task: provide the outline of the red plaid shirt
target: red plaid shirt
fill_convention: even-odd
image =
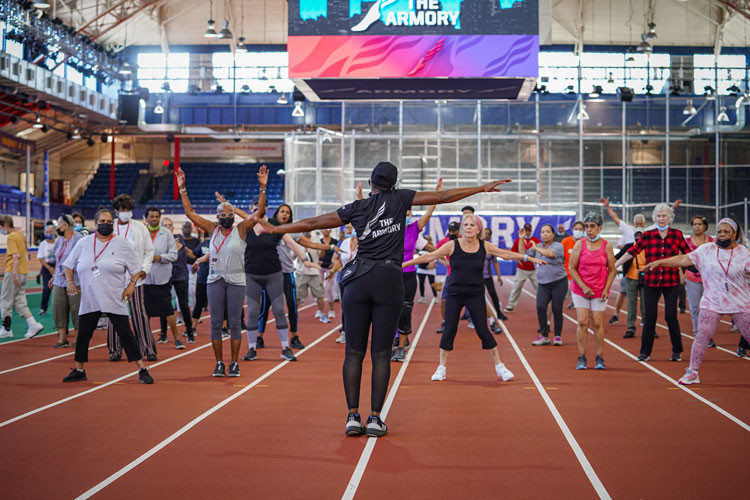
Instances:
[[[641,237],[628,251],[635,258],[640,251],[645,251],[646,262],[649,263],[657,260],[671,257],[681,253],[686,254],[692,252],[685,241],[682,231],[670,227],[665,238],[661,237],[657,229],[646,231]],[[679,269],[659,266],[645,273],[645,285],[655,287],[668,287],[680,285]]]

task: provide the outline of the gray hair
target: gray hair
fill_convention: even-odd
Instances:
[[[590,212],[585,215],[583,223],[592,222],[596,224],[597,226],[601,227],[603,224],[603,219],[601,215],[602,214],[600,214],[596,212]]]
[[[637,224],[639,220],[640,221],[643,222],[645,226],[646,220],[646,219],[644,215],[639,213],[634,216],[634,224]]]
[[[667,212],[671,223],[674,219],[674,212],[668,204],[664,203],[658,203],[654,208],[652,214],[652,221],[656,223],[656,215],[662,212]]]
[[[231,203],[227,202],[221,202],[217,207],[217,215],[223,212],[223,209],[227,207],[234,213],[234,208]]]
[[[114,220],[116,217],[113,209],[106,207],[101,207],[96,211],[94,220],[97,222],[102,213],[109,213],[112,217]]]

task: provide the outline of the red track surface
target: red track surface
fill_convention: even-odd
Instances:
[[[498,336],[501,357],[517,376],[512,382],[499,382],[474,332],[462,322],[445,383],[428,380],[437,365],[439,309],[432,307],[387,417],[389,435],[376,441],[354,498],[598,498],[589,477],[596,475],[612,498],[733,498],[747,495],[747,462],[750,432],[611,346],[605,348],[608,371],[576,371],[575,324],[566,319],[562,347],[531,347],[537,329],[534,298],[525,294],[506,326],[590,464],[588,476],[505,334]],[[108,362],[105,347],[91,350],[87,383],[65,384],[59,382],[73,364],[72,355],[0,375],[0,438],[3,442],[0,478],[4,498],[72,498],[100,484],[99,498],[340,498],[345,492],[368,440],[344,436],[345,404],[341,380],[342,345],[334,343],[337,331],[302,352],[297,363],[282,363],[273,324],[267,329],[267,345],[256,362],[241,362],[241,378],[212,379],[213,357],[208,341],[207,321],[198,326],[198,343],[188,347],[187,354],[153,368],[154,386],[139,385],[135,376],[4,425],[9,419],[91,389],[135,371],[134,365]],[[702,384],[692,389],[746,424],[750,423],[750,362],[711,348],[701,370]],[[52,336],[0,346],[0,371],[66,353],[51,349]],[[650,365],[676,380],[686,368],[691,341],[684,337],[684,362],[670,363],[668,333],[661,327]],[[301,337],[306,346],[330,332],[336,324],[320,325],[309,308],[301,313]],[[625,326],[607,326],[608,338],[637,356],[640,339],[621,339]],[[739,337],[723,324],[714,339],[733,352]],[[365,366],[361,402],[363,414],[369,409],[369,368]],[[243,389],[243,394],[184,430],[197,417]],[[160,362],[185,353],[160,343]],[[428,308],[417,304],[413,324],[416,332]],[[133,463],[172,435],[170,442],[138,464]],[[689,331],[689,315],[680,315],[682,330]],[[104,336],[98,332],[91,345],[104,343]],[[248,386],[275,368],[274,372],[248,390]],[[403,365],[393,363],[392,382]],[[593,360],[593,336],[589,340],[589,360]],[[501,300],[506,298],[511,286],[501,288]],[[120,478],[111,476],[131,464]]]

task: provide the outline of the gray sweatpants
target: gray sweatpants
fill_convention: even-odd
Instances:
[[[223,278],[207,285],[207,292],[210,315],[210,323],[211,329],[210,336],[212,340],[222,340],[222,325],[225,318],[227,320],[228,326],[232,340],[241,340],[241,316],[243,303],[244,299],[245,289],[242,285],[235,285],[227,284]],[[226,311],[226,318],[224,316]]]
[[[7,317],[12,317],[13,308],[23,319],[32,315],[28,307],[26,295],[27,275],[19,274],[20,285],[16,287],[14,281],[12,272],[6,272],[3,277],[2,290],[0,297],[1,320]]]
[[[258,332],[258,326],[257,319],[261,311],[261,291],[266,288],[266,295],[276,320],[276,328],[283,348],[288,346],[288,325],[284,310],[285,297],[283,287],[283,275],[281,271],[267,275],[260,275],[246,274],[246,294],[248,310],[247,315],[247,334],[249,347],[254,348],[257,342]]]
[[[529,271],[517,269],[512,290],[507,304],[506,305],[506,311],[513,310],[516,306],[520,298],[524,284],[526,280],[530,281],[535,291],[537,290],[538,284],[535,270]]]
[[[698,332],[699,318],[699,307],[703,292],[703,282],[695,282],[687,280],[685,285],[688,298],[689,306],[693,328],[693,336],[697,336]]]

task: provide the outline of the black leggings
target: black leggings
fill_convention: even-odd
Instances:
[[[120,340],[120,344],[125,351],[127,358],[130,362],[142,359],[139,345],[131,329],[129,319],[127,315],[107,314],[109,321]],[[97,311],[85,314],[79,316],[79,329],[77,335],[74,361],[82,363],[88,362],[88,355],[89,345],[95,329],[102,313]]]
[[[298,317],[296,291],[296,283],[293,273],[283,273],[283,289],[286,301],[288,316],[288,321],[289,329],[292,334],[296,333],[298,329]],[[270,310],[271,310],[271,301],[268,301],[265,287],[262,292],[261,301],[261,311],[258,317],[258,329],[259,333],[264,333]]]
[[[502,314],[502,308],[494,285],[494,281],[492,277],[484,278],[485,287],[491,299],[493,306],[498,317]]]
[[[414,300],[416,294],[417,284],[416,272],[405,272],[403,276],[405,295],[398,325],[398,329],[399,335],[409,335],[412,331],[411,322],[412,324],[412,315]]]
[[[440,343],[440,348],[447,351],[452,351],[457,330],[461,310],[465,305],[475,326],[476,332],[481,340],[483,349],[491,349],[497,346],[497,343],[489,331],[487,324],[486,306],[484,294],[470,297],[448,295],[445,299],[445,322],[444,329]]]
[[[174,281],[172,284],[176,294],[180,312],[182,313],[183,320],[187,331],[192,331],[193,328],[189,305],[188,280],[182,281]],[[166,335],[167,329],[167,322],[166,317],[161,316],[160,319],[161,333]]]
[[[679,294],[679,286],[663,287],[654,287],[647,285],[644,288],[644,295],[645,315],[643,323],[642,336],[640,354],[650,356],[653,348],[655,330],[658,313],[658,302],[660,297],[663,293],[665,306],[665,320],[668,326],[673,353],[681,353],[683,349],[679,323],[677,313],[677,306]]]
[[[372,370],[371,411],[381,412],[386,395],[389,382],[391,349],[404,300],[403,272],[398,268],[386,265],[377,265],[374,269],[346,284],[344,290],[342,303],[346,326],[346,352],[343,367],[343,379],[348,408],[359,408],[360,387],[363,361],[366,353],[370,327],[372,327],[371,350]]]
[[[48,310],[49,300],[52,290],[48,285],[52,275],[44,266],[41,269],[42,292],[42,297],[40,309],[44,310]]]
[[[425,278],[427,278],[430,285],[433,285],[435,281],[435,274],[423,274],[417,273],[417,279],[418,279],[420,295],[423,297],[425,296]],[[430,287],[432,291],[433,297],[437,297],[438,295],[437,291],[431,286]]]
[[[554,321],[554,336],[561,336],[563,325],[563,308],[564,300],[568,290],[568,281],[566,276],[559,280],[545,284],[539,283],[537,291],[536,308],[541,335],[545,337],[549,337],[549,327],[547,317],[547,312],[550,301],[552,304],[552,310]]]
[[[193,319],[197,321],[201,316],[202,312],[208,307],[207,284],[196,283],[196,287],[195,300],[194,308],[192,314]]]

